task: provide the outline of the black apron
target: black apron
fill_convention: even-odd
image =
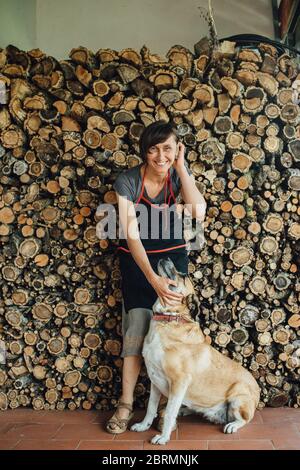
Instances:
[[[146,209],[148,220],[148,231],[145,238],[139,227],[140,237],[142,243],[148,256],[149,261],[154,271],[158,274],[157,265],[159,260],[164,257],[169,257],[173,262],[177,270],[184,274],[188,274],[188,257],[186,248],[187,244],[183,235],[183,218],[179,216],[176,210],[176,199],[173,192],[169,169],[165,184],[165,201],[163,205],[154,204],[144,196],[144,184],[147,165],[143,177],[140,195],[135,203],[135,209],[138,217],[139,207],[141,204]],[[119,252],[120,266],[122,278],[122,293],[126,312],[134,308],[147,308],[151,309],[157,298],[157,294],[132,256],[129,249],[125,238],[121,238],[117,251]],[[157,211],[155,220],[158,220],[157,235],[151,238],[151,212]],[[180,235],[176,232],[179,227]],[[170,193],[167,199],[167,192]]]

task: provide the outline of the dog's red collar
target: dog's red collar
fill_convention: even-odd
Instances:
[[[157,321],[161,321],[168,322],[175,321],[179,323],[189,323],[190,321],[186,319],[179,315],[167,315],[154,313],[152,317],[153,320]]]

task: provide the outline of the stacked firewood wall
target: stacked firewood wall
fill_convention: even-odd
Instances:
[[[118,240],[98,239],[96,235],[96,207],[102,203],[117,204],[112,185],[118,173],[140,163],[138,140],[144,127],[159,119],[174,120],[186,149],[186,159],[207,202],[204,248],[190,251],[189,270],[200,301],[200,323],[208,341],[219,350],[240,362],[252,372],[262,389],[260,406],[300,406],[300,340],[299,225],[300,153],[299,95],[300,76],[295,59],[266,43],[246,49],[224,40],[213,52],[204,38],[196,44],[194,52],[176,44],[164,57],[154,54],[144,45],[140,51],[100,49],[96,54],[82,47],[72,49],[67,60],[59,61],[37,49],[25,52],[11,45],[0,50],[0,269],[1,288],[0,309],[0,406],[2,410],[24,406],[42,409],[110,408],[119,396],[121,379],[121,282],[115,250]],[[149,383],[144,369],[136,388],[137,404],[142,405],[147,397]]]

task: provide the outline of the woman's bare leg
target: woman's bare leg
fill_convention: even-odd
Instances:
[[[140,371],[142,363],[142,356],[135,355],[133,356],[126,356],[124,357],[122,373],[122,394],[120,398],[123,402],[131,404],[133,403],[133,399],[134,391]],[[127,418],[129,414],[129,410],[121,407],[118,411],[118,416],[121,418]]]

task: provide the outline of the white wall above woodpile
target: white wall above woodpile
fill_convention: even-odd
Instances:
[[[193,50],[193,45],[207,33],[207,25],[199,14],[198,5],[207,8],[207,0],[137,0],[89,0],[85,3],[80,0],[27,0],[1,0],[0,35],[0,47],[4,47],[8,44],[13,44],[22,49],[38,47],[48,54],[60,59],[65,59],[69,50],[79,44],[96,51],[100,48],[109,48],[120,50],[126,47],[140,48],[146,43],[153,53],[165,54],[172,45],[180,44]],[[274,38],[271,0],[212,0],[215,20],[220,37],[244,33],[258,34]]]

